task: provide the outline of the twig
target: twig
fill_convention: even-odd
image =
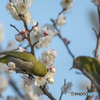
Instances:
[[[14,25],[10,24],[10,26],[15,28],[18,32],[19,33],[21,33]]]
[[[99,34],[97,36],[97,43],[94,56],[97,57],[98,57],[98,54],[97,54],[99,47],[100,35],[100,13],[99,9],[96,10],[98,10],[99,22]]]
[[[14,25],[10,24],[10,26],[15,28],[18,32],[19,33],[25,38],[27,39],[27,37],[18,30]]]
[[[68,46],[63,39],[60,33],[60,31],[56,26],[56,24],[54,20],[52,18],[51,20],[53,23],[53,25],[58,32],[57,34],[61,40],[62,40],[66,47],[69,53],[74,60],[74,56],[71,52]]]
[[[37,24],[31,28],[30,33],[33,29],[33,27],[37,27],[38,25],[38,21]]]
[[[61,100],[63,93],[62,91],[59,99],[60,100]],[[64,79],[64,86],[66,83],[66,79]]]
[[[41,89],[46,96],[48,96],[48,98],[50,98],[52,100],[57,100],[51,95],[53,94],[49,93],[45,87],[40,86]]]
[[[60,11],[57,18],[58,20],[59,15],[63,13],[66,9],[64,7],[61,12]]]
[[[95,33],[96,37],[98,37],[97,31],[93,28],[92,29]]]

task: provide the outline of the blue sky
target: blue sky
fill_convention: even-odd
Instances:
[[[93,30],[92,29],[93,27],[97,29],[99,28],[97,26],[96,28],[91,20],[91,16],[90,12],[95,12],[94,16],[96,16],[94,19],[97,23],[96,24],[98,25],[98,20],[95,19],[98,18],[97,15],[97,10],[93,3],[91,3],[91,0],[75,0],[74,4],[70,11],[71,12],[66,13],[65,15],[67,24],[60,28],[61,32],[61,35],[71,41],[71,42],[69,45],[69,47],[71,51],[74,55],[75,57],[84,55],[85,56],[89,56],[93,57],[93,53],[92,53],[96,46],[96,37]],[[80,87],[80,84],[84,84],[89,85],[90,83],[90,81],[83,75],[78,75],[74,72],[76,71],[80,72],[79,71],[75,69],[69,71],[69,68],[72,67],[73,59],[72,59],[63,43],[59,38],[60,37],[55,37],[51,43],[50,46],[50,48],[54,49],[58,52],[58,56],[55,61],[55,65],[57,70],[55,77],[55,81],[53,85],[49,85],[49,90],[57,100],[59,99],[61,91],[60,92],[60,87],[63,85],[64,81],[65,77],[66,78],[66,82],[72,81],[73,84],[72,91],[77,92],[87,91],[86,90],[78,88]],[[58,15],[58,14],[62,9],[61,5],[60,7],[60,1],[62,0],[34,0],[34,4],[32,8],[30,8],[30,12],[31,11],[33,15],[33,19],[39,22],[40,26],[42,26],[47,23],[51,23],[50,19],[56,19]],[[17,21],[12,18],[11,15],[8,14],[8,12],[5,7],[7,5],[5,4],[9,2],[8,0],[0,0],[0,21],[3,25],[5,30],[5,38],[2,44],[3,49],[5,49],[7,45],[8,41],[14,39],[15,34],[17,34],[17,31],[11,27],[10,28],[10,24],[12,24],[16,26],[19,30],[21,30],[25,27],[23,27],[23,23],[21,21]],[[67,95],[63,95],[62,100],[83,100],[87,97],[83,96],[84,97],[77,96],[71,97],[69,93]],[[19,77],[20,75],[14,73],[13,75],[12,73],[12,77],[14,77],[14,81],[19,80],[19,82],[17,83],[19,86],[21,78]],[[35,50],[37,59],[41,53],[44,49],[40,49],[42,50]],[[10,93],[10,88],[2,95],[9,95],[7,94],[14,96],[15,94]],[[46,97],[45,95],[45,100],[50,100]],[[19,44],[17,41],[16,44]],[[31,28],[31,26],[28,27]]]

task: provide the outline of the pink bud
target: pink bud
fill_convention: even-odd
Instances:
[[[8,69],[8,73],[10,74],[13,73],[13,69]]]
[[[10,2],[10,5],[13,6],[14,6],[14,4],[11,0]]]
[[[46,36],[49,35],[45,32],[43,33],[45,37]]]
[[[63,38],[64,42],[67,42],[67,39],[65,38]]]
[[[69,44],[71,42],[69,41],[66,43]]]
[[[60,32],[59,31],[57,32],[58,36],[60,36]]]
[[[56,70],[55,67],[50,67],[50,71],[51,73],[55,73]]]
[[[24,34],[25,36],[26,30],[22,30],[22,34]]]

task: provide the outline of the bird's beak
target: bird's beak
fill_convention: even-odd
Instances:
[[[69,70],[73,69],[75,67],[72,66]]]

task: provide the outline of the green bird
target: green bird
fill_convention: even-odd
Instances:
[[[3,52],[5,53],[0,53],[0,55],[4,55],[4,57],[0,58],[0,62],[7,64],[10,62],[14,62],[16,66],[16,68],[18,68],[24,71],[26,71],[27,74],[31,74],[42,77],[46,75],[47,71],[45,65],[43,64],[39,61],[37,61],[37,60],[32,54],[25,52]]]
[[[89,57],[84,56],[80,56],[78,57],[75,59],[74,59],[73,63],[73,67],[69,69],[75,68],[81,71],[82,71],[83,68],[89,73],[96,79],[96,81],[100,83],[100,63],[97,59]]]

